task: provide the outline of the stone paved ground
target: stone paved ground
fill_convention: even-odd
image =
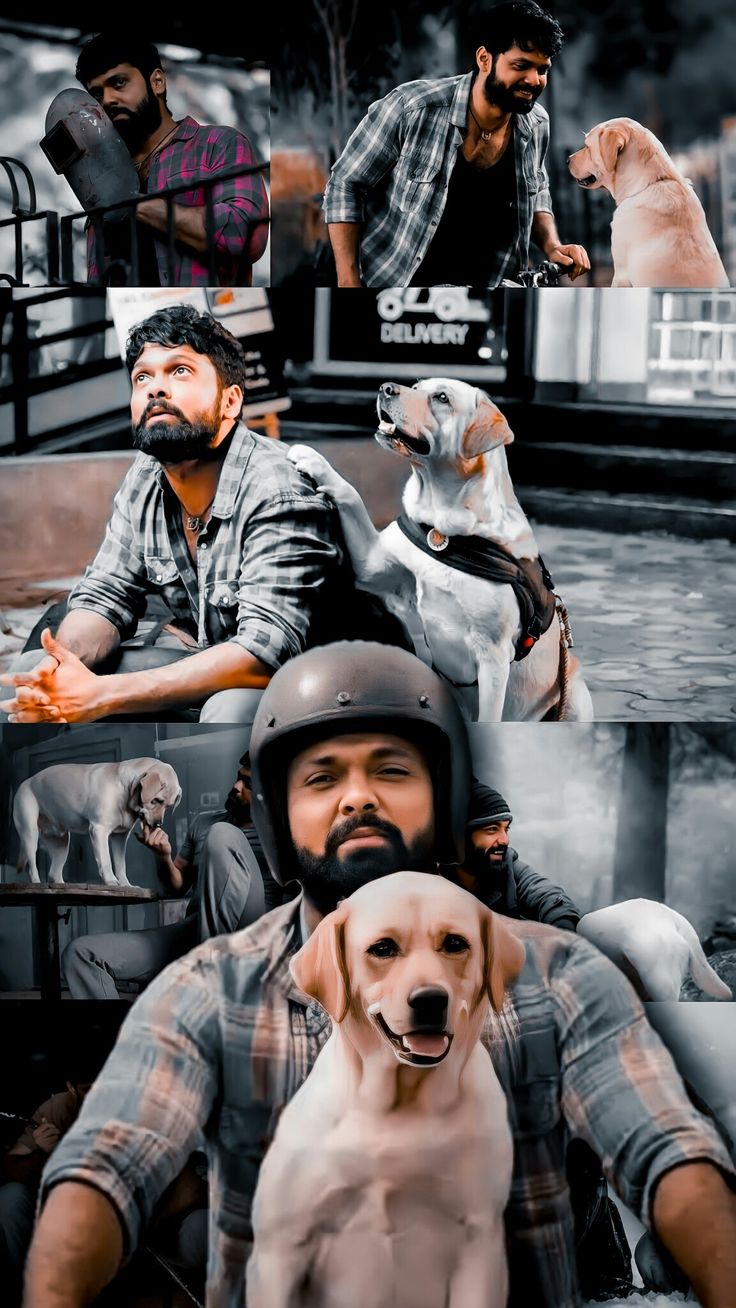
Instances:
[[[581,661],[599,720],[736,720],[736,547],[725,541],[695,541],[664,535],[617,534],[534,524],[540,550],[567,605],[574,632],[575,650]]]
[[[569,609],[578,653],[593,699],[598,720],[736,720],[736,547],[724,541],[695,541],[664,535],[621,534],[534,524],[541,552]],[[0,666],[22,643],[22,639],[35,623],[37,611],[6,609],[5,613],[14,635],[0,637]]]

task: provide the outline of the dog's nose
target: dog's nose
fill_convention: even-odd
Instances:
[[[380,392],[388,396],[393,396],[398,395],[399,387],[391,383],[383,383],[380,388]]]
[[[446,1024],[449,994],[441,987],[430,986],[418,987],[411,992],[408,998],[408,1004],[416,1020],[417,1027],[443,1028]]]

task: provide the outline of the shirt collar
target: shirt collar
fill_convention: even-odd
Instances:
[[[179,122],[175,132],[167,144],[173,143],[175,141],[184,141],[192,139],[200,129],[200,124],[192,117],[187,115]]]
[[[250,456],[254,447],[254,436],[242,421],[238,421],[230,443],[230,447],[223,463],[221,470],[211,516],[223,519],[230,518],[233,514]],[[151,456],[144,456],[154,465],[160,486],[165,492],[169,484],[159,462]]]

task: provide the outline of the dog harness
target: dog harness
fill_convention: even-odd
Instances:
[[[515,662],[524,659],[552,623],[557,605],[553,581],[542,559],[518,559],[498,543],[483,538],[460,536],[449,537],[430,526],[412,521],[404,514],[397,519],[398,527],[410,541],[428,555],[438,558],[448,566],[482,579],[512,585],[519,607],[522,626],[515,647]]]

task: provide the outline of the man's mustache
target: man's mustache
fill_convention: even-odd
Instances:
[[[178,418],[182,422],[187,421],[184,415],[179,409],[174,406],[163,403],[159,401],[152,401],[146,407],[140,420],[140,424],[145,424],[155,409],[162,413],[167,413]]]
[[[371,828],[391,839],[401,834],[394,825],[372,814],[362,815],[357,814],[352,817],[346,818],[333,826],[328,835],[325,846],[325,856],[333,856],[341,844],[357,829]]]

